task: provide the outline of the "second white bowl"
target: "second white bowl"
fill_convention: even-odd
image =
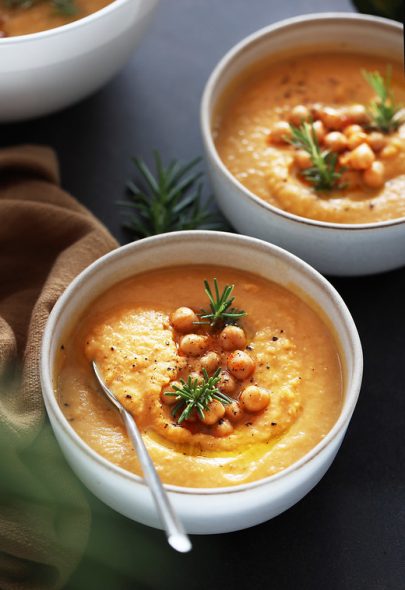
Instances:
[[[323,222],[301,217],[275,207],[254,195],[233,176],[223,163],[216,149],[212,132],[213,116],[217,102],[229,84],[252,65],[269,56],[292,50],[302,52],[314,50],[314,40],[319,51],[326,47],[345,52],[367,53],[400,62],[403,58],[403,34],[401,25],[394,21],[370,16],[340,13],[303,16],[289,19],[262,29],[243,40],[226,54],[213,71],[206,85],[201,104],[201,126],[209,175],[219,206],[235,228],[241,233],[263,239],[283,247],[304,259],[323,273],[335,275],[362,275],[380,272],[396,268],[405,264],[405,218],[377,223],[359,224],[343,224]]]

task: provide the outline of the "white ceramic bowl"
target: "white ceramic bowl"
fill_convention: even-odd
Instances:
[[[229,532],[261,523],[281,513],[302,498],[322,477],[332,462],[342,441],[358,397],[362,375],[362,353],[358,333],[348,310],[338,293],[321,275],[301,260],[277,247],[256,239],[218,232],[193,231],[168,234],[146,239],[120,248],[96,261],[76,278],[61,297],[52,311],[43,337],[41,364],[41,377],[44,400],[55,435],[71,467],[90,490],[108,505],[130,518],[153,527],[161,527],[148,489],[141,478],[111,463],[92,450],[75,432],[59,407],[54,393],[53,372],[55,358],[61,339],[90,303],[100,294],[118,282],[133,275],[147,270],[175,265],[208,264],[213,263],[250,271],[304,294],[324,314],[336,334],[343,361],[345,386],[343,407],[337,422],[323,440],[301,459],[280,473],[252,483],[227,488],[203,489],[166,485],[170,497],[188,532],[204,534]]]
[[[206,85],[201,104],[201,126],[209,175],[219,206],[235,228],[242,233],[264,239],[285,248],[301,257],[322,272],[335,275],[359,275],[375,273],[396,268],[405,264],[405,218],[377,223],[357,224],[341,224],[318,221],[301,217],[277,208],[257,197],[233,177],[220,158],[215,146],[212,134],[212,118],[217,103],[227,86],[252,65],[264,58],[290,50],[299,53],[314,50],[314,42],[318,51],[328,48],[338,51],[371,54],[400,62],[403,60],[403,32],[400,23],[381,18],[347,13],[324,13],[288,19],[260,30],[243,40],[229,51],[218,64],[212,73]]]
[[[45,31],[21,36],[0,38],[0,122],[18,121],[47,114],[72,104],[88,95],[99,88],[118,72],[140,40],[149,22],[158,0],[116,0],[108,6],[86,17],[63,26]]]

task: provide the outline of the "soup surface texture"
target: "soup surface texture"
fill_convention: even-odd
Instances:
[[[110,4],[114,0],[70,0],[73,9],[71,13],[58,8],[52,0],[42,0],[35,2],[30,6],[21,2],[14,5],[6,0],[0,0],[0,37],[16,36],[34,33],[58,27],[82,18],[91,14]]]
[[[216,147],[223,162],[236,179],[257,196],[274,206],[303,217],[337,223],[367,223],[405,217],[405,124],[398,124],[394,130],[387,132],[373,127],[370,108],[373,101],[379,102],[375,92],[365,76],[365,72],[378,73],[384,78],[390,78],[389,90],[398,108],[398,121],[404,121],[402,108],[405,104],[405,86],[402,66],[379,58],[341,53],[318,53],[282,59],[273,63],[260,64],[235,82],[225,93],[221,100],[213,121]],[[289,143],[291,129],[289,123],[300,126],[305,120],[314,127],[321,150],[328,150],[336,155],[336,170],[342,174],[331,190],[317,189],[305,176],[305,171],[314,163],[304,151]]]
[[[95,360],[107,384],[136,419],[153,460],[163,481],[181,486],[212,487],[242,484],[277,473],[302,457],[326,435],[338,418],[342,402],[342,380],[339,356],[334,339],[319,315],[305,302],[285,288],[252,274],[224,268],[198,265],[157,270],[138,275],[111,288],[95,301],[61,343],[55,376],[55,392],[61,408],[71,425],[83,440],[106,459],[132,472],[140,473],[139,464],[117,412],[100,393],[89,362]],[[220,292],[226,284],[234,284],[235,305],[247,312],[236,332],[245,334],[245,340],[231,347],[224,341],[222,346],[217,331],[205,325],[192,327],[193,334],[205,338],[201,351],[186,352],[191,336],[177,333],[170,319],[178,306],[187,306],[196,312],[208,307],[203,281],[207,278],[212,285],[212,277],[218,277]],[[180,423],[165,392],[172,390],[170,384],[189,375],[201,379],[202,355],[215,352],[221,375],[228,377],[218,385],[234,403],[227,408],[224,416],[204,423],[195,415]],[[250,373],[233,373],[237,378],[227,372],[234,357],[245,356],[255,369]],[[253,385],[253,390],[264,393],[256,407],[239,403],[247,389]],[[235,352],[236,345],[244,349]]]

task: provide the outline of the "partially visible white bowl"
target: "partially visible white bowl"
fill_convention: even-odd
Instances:
[[[28,35],[0,38],[0,122],[18,121],[51,113],[78,101],[102,86],[121,68],[141,39],[159,0],[115,0],[104,8],[86,17],[60,27]]]
[[[274,281],[308,299],[327,320],[335,334],[340,349],[344,375],[344,399],[340,417],[325,438],[301,459],[280,473],[252,483],[225,488],[192,488],[166,485],[171,499],[188,532],[201,534],[229,532],[258,524],[276,516],[297,502],[316,485],[331,464],[341,444],[357,401],[362,377],[362,352],[358,333],[346,305],[331,284],[307,264],[282,249],[256,239],[218,232],[192,231],[167,234],[142,240],[120,248],[104,256],[82,272],[65,291],[52,311],[44,333],[41,358],[41,380],[44,400],[53,429],[66,458],[77,475],[96,496],[119,512],[132,519],[150,526],[160,528],[160,523],[149,491],[141,478],[109,462],[89,447],[76,433],[64,415],[55,397],[54,378],[55,359],[62,338],[96,297],[121,280],[147,270],[177,265],[218,264],[252,272]]]
[[[405,218],[376,223],[358,224],[343,224],[324,222],[298,216],[273,206],[253,194],[234,177],[222,161],[216,149],[212,133],[215,108],[221,96],[228,86],[252,65],[265,58],[288,51],[305,52],[327,48],[345,52],[368,53],[401,62],[403,58],[403,30],[400,23],[377,17],[347,13],[322,13],[288,19],[262,29],[244,39],[227,53],[214,69],[206,85],[201,104],[201,126],[209,175],[219,206],[235,228],[242,233],[269,241],[286,249],[301,257],[323,273],[335,275],[363,275],[390,270],[405,265]]]

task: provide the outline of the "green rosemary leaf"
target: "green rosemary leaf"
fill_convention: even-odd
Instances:
[[[292,136],[289,141],[292,145],[307,152],[311,158],[312,166],[301,171],[302,176],[312,184],[317,191],[329,191],[333,189],[340,189],[344,187],[340,182],[344,169],[336,167],[338,163],[337,154],[328,150],[321,150],[317,137],[312,124],[313,123],[304,122],[299,126],[290,125]]]
[[[128,211],[123,225],[137,238],[141,238],[167,232],[198,229],[216,229],[229,230],[229,227],[219,214],[213,214],[201,200],[202,186],[200,182],[202,173],[195,168],[202,161],[199,157],[185,164],[173,161],[165,167],[158,152],[154,153],[156,174],[154,175],[142,159],[136,158],[132,160],[137,173],[136,181],[128,181],[129,200],[116,203]]]
[[[246,316],[246,312],[231,306],[235,298],[231,296],[235,285],[226,285],[223,290],[222,294],[220,294],[217,279],[213,278],[215,294],[213,294],[210,286],[207,280],[204,281],[204,288],[209,300],[210,308],[209,310],[203,310],[198,314],[200,321],[195,323],[198,325],[208,325],[214,328],[218,323],[227,324],[236,324],[242,317]]]
[[[372,100],[369,107],[370,118],[372,119],[371,128],[380,130],[384,133],[390,133],[394,131],[404,122],[400,115],[400,106],[395,103],[394,97],[391,88],[392,66],[387,66],[385,78],[377,71],[372,72],[364,70],[362,72],[364,78],[374,91],[376,95],[376,99]]]
[[[196,378],[188,377],[187,381],[180,379],[181,387],[173,385],[173,391],[164,393],[165,396],[175,396],[177,401],[172,410],[172,415],[177,418],[178,425],[192,416],[195,410],[200,418],[204,420],[204,413],[208,408],[209,404],[214,400],[220,401],[223,405],[229,405],[234,400],[219,391],[217,385],[220,379],[220,368],[210,377],[205,369],[202,369],[203,377],[202,381]]]

